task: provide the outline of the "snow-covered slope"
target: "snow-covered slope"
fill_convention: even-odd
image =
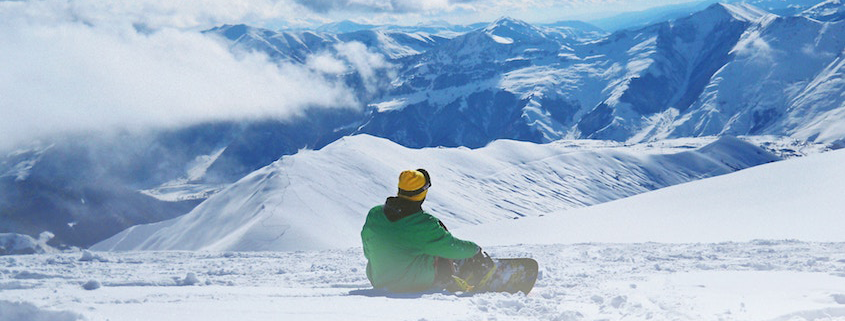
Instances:
[[[710,139],[672,141],[662,145],[643,145],[624,147],[617,143],[593,141],[562,141],[549,144],[540,144],[512,141],[497,141],[482,149],[450,148],[409,149],[381,138],[365,135],[343,138],[319,151],[302,151],[255,172],[201,204],[189,214],[169,221],[133,227],[92,247],[101,250],[292,250],[350,247],[359,243],[359,229],[367,209],[383,202],[385,197],[395,194],[395,179],[402,169],[425,167],[432,173],[433,187],[425,206],[452,228],[456,227],[544,214],[559,210],[591,205],[693,180],[727,173],[779,159],[764,150],[735,138],[725,137],[698,149],[691,149],[695,144],[702,145]]]
[[[514,244],[518,243],[541,244],[587,242],[708,242],[747,241],[757,239],[792,239],[823,242],[845,242],[844,192],[845,170],[845,149],[821,154],[763,165],[730,174],[675,186],[599,205],[506,223],[501,222],[460,229],[457,233],[486,244]]]

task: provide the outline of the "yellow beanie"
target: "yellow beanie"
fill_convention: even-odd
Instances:
[[[407,170],[402,172],[399,177],[398,188],[399,186],[398,196],[413,201],[422,201],[426,197],[428,188],[431,186],[430,179],[427,172],[421,168],[417,170]]]

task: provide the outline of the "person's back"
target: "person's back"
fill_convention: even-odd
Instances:
[[[474,256],[481,250],[475,243],[458,239],[450,234],[438,219],[422,210],[421,206],[431,185],[430,178],[425,170],[405,171],[400,174],[398,197],[388,197],[384,205],[374,206],[369,212],[361,234],[365,257],[368,259],[367,276],[374,288],[381,288],[396,292],[406,292],[423,291],[434,287],[436,277],[445,277],[436,275],[438,260],[466,259]]]

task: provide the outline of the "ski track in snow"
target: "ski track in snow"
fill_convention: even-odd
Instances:
[[[0,321],[13,320],[16,312],[35,317],[41,312],[48,319],[73,320],[75,315],[90,320],[513,320],[845,320],[845,243],[811,243],[796,241],[755,241],[747,243],[667,244],[651,243],[627,244],[513,245],[485,249],[494,257],[533,257],[540,263],[540,275],[535,288],[529,295],[492,293],[468,295],[442,293],[388,294],[371,289],[365,275],[366,263],[360,248],[336,250],[284,252],[174,252],[68,253],[1,257],[0,262]],[[82,285],[93,280],[102,286],[93,290],[84,290]]]

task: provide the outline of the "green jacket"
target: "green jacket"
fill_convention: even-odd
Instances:
[[[367,275],[374,288],[383,288],[393,292],[415,292],[430,289],[433,285],[435,277],[435,256],[450,259],[463,259],[473,257],[480,249],[475,243],[457,239],[441,225],[438,219],[416,207],[396,203],[417,203],[395,198],[389,198],[386,204],[373,207],[369,212],[361,233],[364,253],[368,260]],[[407,213],[401,213],[403,209]]]

